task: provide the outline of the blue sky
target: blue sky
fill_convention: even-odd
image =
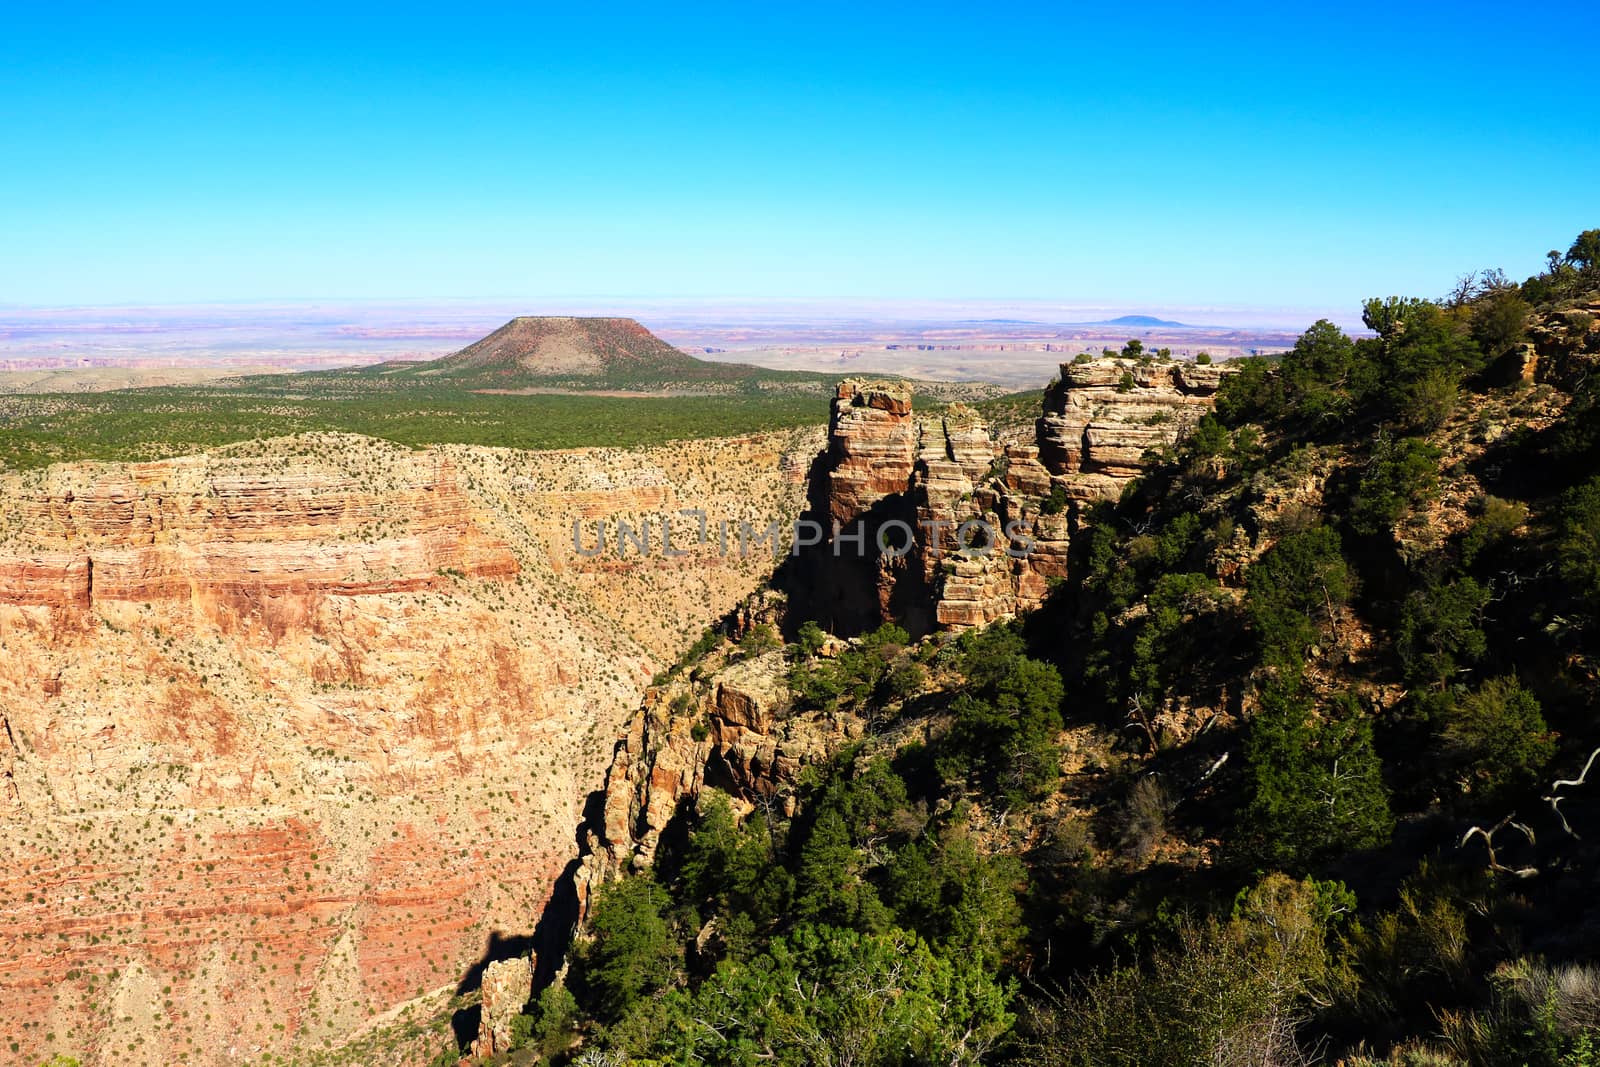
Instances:
[[[1463,270],[1496,265],[1522,277],[1581,229],[1600,225],[1600,90],[1592,73],[1600,5],[1556,1],[1526,14],[1504,4],[1164,5],[857,3],[846,4],[362,5],[8,5],[0,38],[0,304],[90,304],[284,298],[799,297],[1036,299],[1162,307],[1233,305],[1347,308],[1372,293],[1440,294]]]

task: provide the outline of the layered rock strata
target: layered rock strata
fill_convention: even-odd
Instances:
[[[1043,413],[1036,426],[1040,460],[1073,499],[1114,498],[1126,482],[1148,467],[1147,452],[1169,445],[1211,408],[1224,375],[1232,372],[1228,364],[1199,365],[1181,362],[1154,362],[1143,364],[1114,358],[1062,364],[1059,379],[1046,392]]]
[[[89,1066],[305,1062],[422,994],[450,993],[495,944],[531,934],[571,856],[572,830],[652,676],[773,571],[772,556],[723,557],[714,545],[689,544],[686,556],[582,556],[572,548],[573,520],[659,521],[685,507],[728,516],[793,517],[802,504],[795,457],[815,455],[819,433],[683,443],[658,449],[531,453],[450,446],[419,453],[363,438],[316,434],[155,463],[75,465],[0,475],[0,907],[0,1042],[20,1064],[70,1054]]]
[[[505,579],[516,575],[519,564],[505,541],[486,532],[472,517],[450,460],[435,456],[396,464],[384,486],[367,485],[354,473],[318,474],[253,464],[218,471],[204,456],[139,464],[53,468],[7,504],[5,520],[23,542],[0,552],[0,603],[84,610],[114,602],[143,602],[183,597],[224,612],[234,600],[250,603],[281,596],[382,594],[438,589],[456,576]]]

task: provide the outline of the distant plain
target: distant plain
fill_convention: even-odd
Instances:
[[[231,375],[356,367],[389,360],[428,360],[456,351],[518,314],[623,314],[637,318],[661,337],[702,359],[829,374],[885,374],[953,381],[986,381],[1012,389],[1036,388],[1050,378],[1059,363],[1080,351],[1119,348],[1132,336],[1152,348],[1168,347],[1182,359],[1205,349],[1218,359],[1285,348],[1320,312],[1266,309],[1157,309],[1160,316],[1197,324],[1187,329],[1088,326],[1139,309],[988,302],[881,304],[762,303],[753,305],[610,300],[578,301],[271,303],[184,307],[0,308],[0,392],[66,392],[193,384]]]
[[[671,369],[618,370],[599,376],[451,376],[420,365],[464,349],[528,307],[481,304],[272,304],[175,308],[0,309],[0,467],[26,469],[79,460],[147,460],[211,449],[241,441],[328,430],[365,435],[415,447],[453,443],[532,449],[651,446],[674,440],[735,436],[821,423],[836,379],[855,374],[917,378],[918,407],[958,400],[979,403],[1001,436],[1030,432],[1042,387],[1077,353],[1120,349],[1131,339],[1181,359],[1206,351],[1216,359],[1287,348],[1295,336],[1289,328],[1076,323],[1100,309],[964,305],[833,307],[770,304],[755,307],[657,306],[634,312],[664,342],[655,350],[675,358],[674,348],[712,366],[668,359]],[[569,307],[535,309],[598,313],[615,308]],[[1062,323],[1022,316],[1054,311]]]

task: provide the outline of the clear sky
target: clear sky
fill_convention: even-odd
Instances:
[[[1600,6],[1589,0],[1513,5],[1495,2],[1226,5],[933,3],[543,4],[80,4],[18,0],[0,16],[0,304],[90,304],[282,298],[520,298],[590,295],[677,297],[1025,298],[1170,307],[1208,304],[1345,308],[1373,293],[1441,294],[1463,270],[1499,265],[1520,278],[1600,218]]]

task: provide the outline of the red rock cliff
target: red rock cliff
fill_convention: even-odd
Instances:
[[[0,477],[0,936],[0,1043],[26,1064],[68,1052],[90,1066],[297,1062],[424,992],[453,989],[495,935],[530,934],[572,852],[572,832],[653,672],[772,571],[770,555],[728,560],[702,545],[683,558],[582,559],[572,551],[570,523],[585,514],[634,519],[695,505],[717,514],[793,514],[801,496],[788,455],[815,452],[815,438],[775,436],[637,450],[532,453],[452,447],[417,453],[365,439],[319,434],[160,463],[68,466]]]

